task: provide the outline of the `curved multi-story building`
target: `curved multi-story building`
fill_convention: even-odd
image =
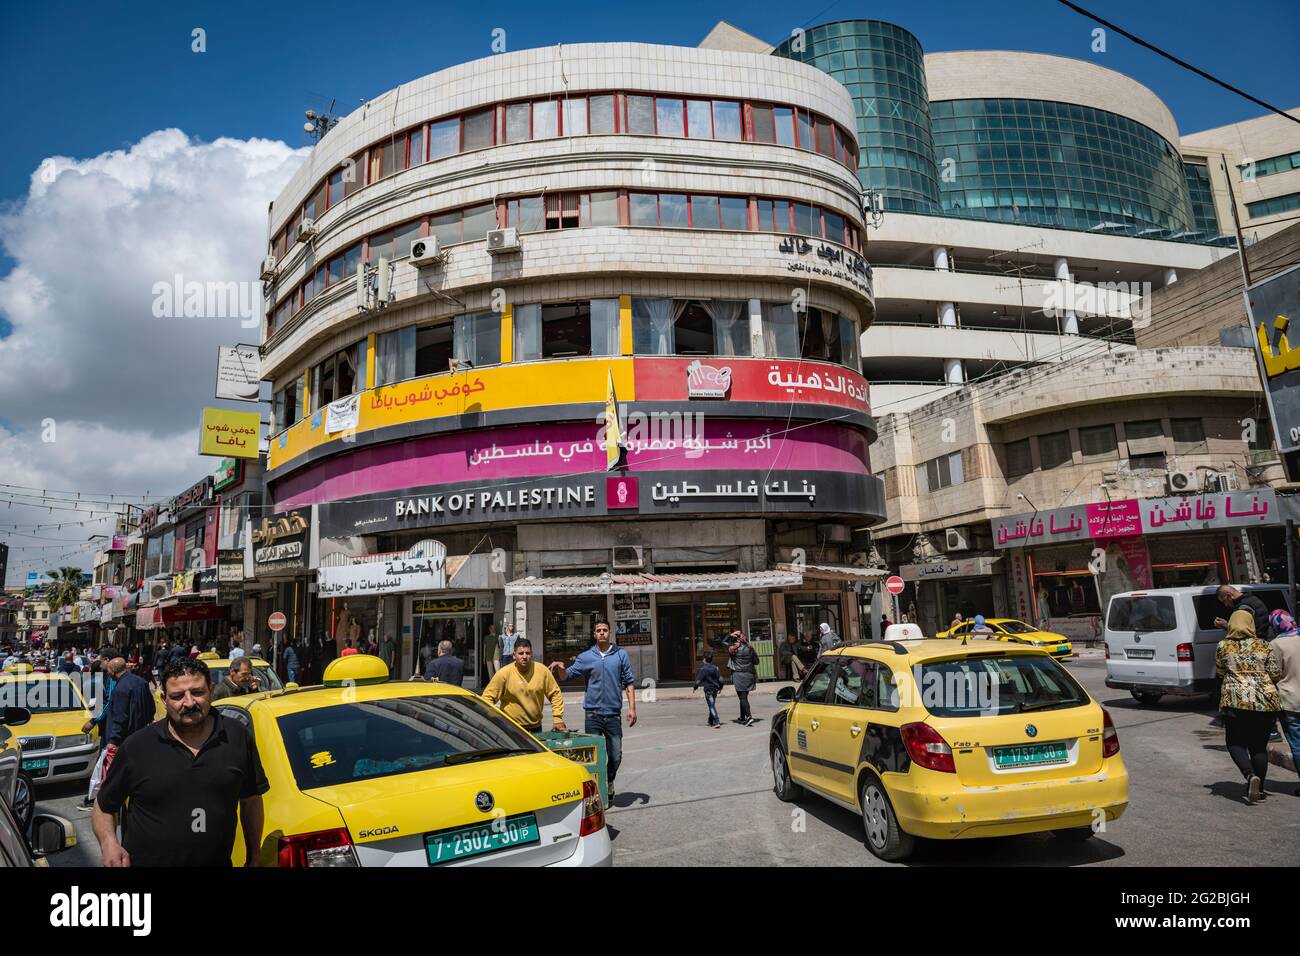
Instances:
[[[610,617],[641,678],[690,678],[702,653],[739,628],[763,640],[828,621],[844,636],[857,636],[861,570],[847,564],[850,529],[883,517],[883,491],[866,454],[875,433],[861,371],[860,336],[874,316],[871,270],[864,258],[854,103],[842,86],[814,67],[760,54],[617,43],[576,45],[503,54],[427,75],[372,100],[326,134],[271,208],[263,373],[275,394],[266,487],[275,513],[254,528],[255,570],[268,608],[289,613],[289,631],[334,645],[373,635],[403,675],[418,671],[435,642],[452,639],[473,685],[489,674],[492,634],[511,621],[545,659],[568,658],[588,645],[596,618]],[[612,397],[621,411],[624,460],[610,467],[605,424]]]

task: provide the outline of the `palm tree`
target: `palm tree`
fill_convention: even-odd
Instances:
[[[81,569],[74,567],[65,567],[46,572],[51,582],[45,586],[46,601],[52,614],[64,607],[76,604],[79,599],[83,577]]]

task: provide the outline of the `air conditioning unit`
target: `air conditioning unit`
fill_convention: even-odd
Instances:
[[[487,232],[487,249],[490,254],[500,254],[519,250],[520,246],[517,228],[512,227],[503,229],[491,230]]]
[[[410,262],[417,266],[434,263],[440,255],[440,246],[437,237],[425,237],[412,240],[409,247],[409,254]]]
[[[302,221],[297,236],[297,240],[301,242],[306,242],[316,237],[317,233],[316,223],[313,219],[307,218]]]
[[[171,579],[158,579],[147,582],[148,603],[152,603],[164,599],[170,595],[172,591],[172,583]]]
[[[612,568],[617,569],[641,569],[644,565],[643,549],[639,546],[615,546],[612,550]]]
[[[1236,475],[1229,472],[1208,472],[1205,477],[1205,490],[1211,492],[1229,492],[1236,489]]]
[[[1171,494],[1187,494],[1199,492],[1196,473],[1191,471],[1171,471],[1166,472],[1167,488]]]
[[[970,529],[967,527],[945,528],[945,550],[949,552],[970,550]]]
[[[269,282],[275,280],[277,273],[277,261],[275,255],[269,255],[263,260],[261,268],[260,277],[263,281]]]

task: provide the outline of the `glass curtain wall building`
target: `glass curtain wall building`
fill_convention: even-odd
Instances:
[[[790,38],[773,50],[774,54],[812,64],[844,84],[855,101],[860,149],[858,175],[865,189],[883,194],[887,209],[903,212],[938,213],[941,205],[922,46],[908,30],[877,20],[851,20],[820,25]]]

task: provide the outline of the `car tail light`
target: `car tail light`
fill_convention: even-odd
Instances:
[[[586,836],[597,832],[605,826],[604,811],[598,787],[592,779],[583,782],[583,813],[579,836]]]
[[[1103,726],[1102,749],[1103,757],[1107,758],[1117,755],[1120,751],[1120,745],[1117,731],[1109,713],[1103,707]]]
[[[951,748],[941,735],[932,727],[925,723],[917,722],[903,725],[901,731],[904,744],[912,760],[919,765],[935,771],[952,773],[956,772],[953,754]]]
[[[1188,662],[1193,660],[1193,645],[1190,643],[1181,643],[1177,645],[1177,660],[1181,662]]]
[[[353,867],[359,865],[348,831],[342,828],[281,837],[278,846],[278,866],[283,867]]]

